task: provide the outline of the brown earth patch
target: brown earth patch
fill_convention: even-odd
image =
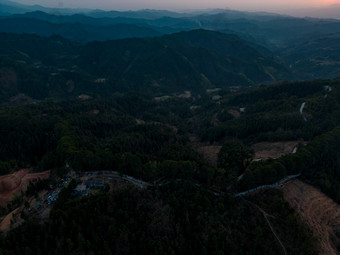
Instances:
[[[145,124],[145,121],[140,119],[135,119],[135,120],[138,126],[139,125]]]
[[[10,213],[1,221],[0,226],[0,232],[7,232],[10,228],[12,219],[13,219],[15,214],[19,211],[19,208],[17,208]]]
[[[8,103],[7,104],[7,105],[12,106],[18,106],[23,105],[30,104],[34,102],[32,98],[22,93],[20,93],[15,96],[10,98]]]
[[[14,70],[7,68],[0,68],[0,83],[2,88],[7,89],[17,89],[18,82],[18,78],[16,73]]]
[[[201,146],[196,149],[198,153],[202,155],[205,160],[209,163],[215,166],[217,166],[218,156],[219,151],[221,150],[222,146]]]
[[[49,178],[50,174],[50,171],[46,171],[38,173],[31,173],[30,174],[29,169],[23,169],[21,170],[16,172],[12,174],[9,174],[4,176],[0,176],[0,205],[4,207],[8,201],[12,198],[14,194],[19,193],[27,187],[30,181],[36,180],[39,179],[45,179]]]
[[[230,114],[235,118],[239,118],[240,116],[240,112],[236,110],[231,109],[229,110],[228,111],[229,115]]]
[[[338,247],[340,243],[340,238],[335,234],[340,232],[340,206],[324,194],[315,188],[299,180],[293,180],[293,181],[284,185],[283,189],[285,198],[301,217],[313,230],[315,237],[319,240],[320,252],[321,255],[334,255],[338,254],[336,247]]]
[[[287,154],[291,153],[294,149],[299,143],[299,141],[289,141],[285,142],[263,142],[255,144],[251,146],[255,153],[255,159],[263,159],[274,158],[278,158]]]
[[[214,145],[205,145],[200,142],[200,138],[197,135],[191,134],[189,136],[189,141],[188,145],[194,150],[198,152],[203,158],[205,161],[215,166],[217,166],[218,156],[219,151],[221,150],[222,146]]]
[[[85,94],[82,94],[78,96],[78,99],[83,100],[87,100],[91,98],[90,96]]]
[[[98,115],[100,112],[100,110],[96,109],[92,110],[91,113],[95,114],[93,115]]]

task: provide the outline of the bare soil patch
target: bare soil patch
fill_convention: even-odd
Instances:
[[[0,232],[5,232],[9,230],[10,228],[12,218],[13,220],[14,214],[18,212],[19,208],[17,208],[10,213],[1,221],[0,226]]]
[[[228,111],[229,115],[230,114],[235,118],[239,118],[240,116],[240,112],[236,110],[231,109],[229,110]]]
[[[90,96],[85,94],[82,94],[78,96],[78,99],[83,100],[87,100],[91,98]]]
[[[299,144],[299,141],[288,141],[284,142],[263,142],[255,144],[251,146],[255,153],[255,159],[263,159],[274,158],[278,158],[287,154],[292,153],[293,149]]]
[[[92,114],[97,115],[101,112],[99,111],[101,110],[95,109],[91,111]]]
[[[18,94],[17,95],[10,98],[8,103],[7,104],[7,105],[12,106],[16,106],[30,104],[34,102],[32,98],[22,93]]]
[[[21,170],[16,172],[12,174],[1,176],[0,177],[0,205],[4,207],[8,201],[12,198],[14,194],[18,193],[22,190],[23,190],[28,186],[29,182],[34,180],[41,179],[45,179],[49,178],[50,174],[50,171],[46,171],[38,173],[30,173],[29,169],[23,169]]]
[[[20,206],[11,212],[7,215],[5,217],[1,222],[0,225],[0,232],[4,233],[5,234],[11,229],[18,227],[19,225],[23,223],[24,220],[20,217],[20,215],[23,210],[23,206]]]
[[[340,238],[335,234],[340,231],[340,206],[324,194],[315,188],[299,180],[294,180],[284,185],[283,189],[285,198],[301,217],[313,230],[315,236],[319,241],[321,255],[334,255],[338,254],[336,247],[338,247],[340,243]]]
[[[217,166],[218,156],[219,151],[221,150],[222,146],[217,146],[211,145],[213,146],[203,146],[199,147],[196,149],[198,153],[202,155],[205,160],[206,161],[211,164],[215,166]]]
[[[201,142],[199,137],[193,134],[189,135],[189,145],[192,149],[196,151],[202,156],[205,161],[215,166],[217,166],[218,157],[218,153],[219,153],[222,147],[223,146],[215,145],[206,145],[202,143]]]

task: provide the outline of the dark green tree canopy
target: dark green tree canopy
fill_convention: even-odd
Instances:
[[[243,172],[253,156],[253,151],[239,141],[233,140],[235,141],[229,141],[224,144],[221,149],[218,156],[218,162],[219,166],[227,170],[230,170],[235,173],[239,174]]]

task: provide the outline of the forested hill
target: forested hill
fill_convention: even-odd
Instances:
[[[144,26],[133,24],[118,24],[102,25],[75,23],[65,23],[57,24],[37,19],[27,18],[13,18],[9,19],[1,19],[0,28],[0,32],[19,33],[17,34],[26,33],[30,33],[42,36],[49,36],[56,34],[78,42],[101,41],[118,39],[123,38],[130,38],[137,37],[142,38],[147,37],[158,36],[162,34],[155,30],[146,26]]]
[[[82,69],[88,68],[89,72],[106,76],[107,75],[116,72],[123,73],[123,78],[128,81],[132,77],[141,77],[141,72],[146,77],[152,77],[158,83],[170,83],[179,88],[183,86],[193,86],[200,87],[196,77],[196,83],[192,85],[191,79],[198,75],[203,83],[210,82],[213,86],[222,87],[252,85],[262,82],[267,82],[279,79],[288,78],[288,71],[273,59],[262,55],[245,41],[234,35],[228,35],[216,32],[201,30],[196,30],[192,31],[178,33],[155,39],[123,40],[100,43],[91,43],[87,45],[79,58]],[[174,78],[181,79],[187,76],[187,81],[166,81]],[[118,61],[111,61],[116,58]]]
[[[339,74],[338,58],[339,52],[335,38],[340,28],[340,21],[332,19],[304,18],[299,18],[270,13],[257,13],[228,10],[210,10],[185,13],[178,13],[166,11],[146,10],[122,12],[116,11],[100,11],[78,10],[77,14],[74,10],[60,9],[56,10],[34,6],[20,6],[18,13],[14,13],[18,6],[14,5],[12,10],[7,8],[8,1],[0,4],[0,32],[16,33],[20,34],[25,33],[35,34],[41,36],[50,36],[55,34],[76,42],[84,44],[89,42],[131,38],[146,38],[199,29],[203,29],[236,35],[244,40],[249,41],[248,45],[258,50],[262,55],[276,57],[280,63],[284,63],[287,69],[294,74],[287,77],[284,72],[275,66],[275,70],[268,71],[270,76],[274,71],[274,79],[278,75],[287,79],[313,79],[322,78],[331,79],[336,78]],[[222,68],[212,67],[217,70],[216,74],[224,68],[222,64]],[[196,51],[194,55],[200,55]]]
[[[282,55],[283,60],[288,64],[295,73],[300,75],[305,79],[313,79],[316,77],[336,77],[340,75],[340,34],[337,32],[314,39],[297,43],[294,47],[290,47],[282,50]]]
[[[64,173],[66,165],[88,179],[94,171],[100,180],[108,180],[100,170],[113,170],[121,173],[118,180],[126,174],[156,185],[140,188],[112,180],[111,189],[95,189],[88,197],[72,197],[71,192],[76,185],[75,181],[63,189],[54,205],[48,205],[43,198],[50,186],[32,184],[30,191],[10,201],[8,208],[0,208],[3,216],[20,206],[21,211],[17,216],[24,224],[0,238],[0,251],[6,254],[46,253],[53,248],[52,254],[68,254],[79,251],[91,254],[94,250],[105,255],[109,251],[125,254],[206,254],[207,250],[221,254],[231,252],[235,254],[278,254],[283,251],[267,223],[266,215],[288,252],[294,254],[316,254],[317,241],[285,201],[280,191],[269,190],[244,198],[233,198],[236,192],[259,185],[275,182],[286,175],[302,171],[302,178],[318,186],[337,200],[339,180],[336,145],[339,139],[339,80],[320,80],[311,82],[287,83],[260,87],[237,92],[229,89],[206,91],[201,98],[170,96],[163,100],[134,93],[117,93],[109,97],[93,98],[83,95],[77,98],[59,100],[55,99],[28,105],[0,109],[0,171],[4,174],[20,168],[31,167],[37,170],[53,169],[52,173]],[[266,160],[250,164],[254,153],[249,147],[257,142],[288,141],[313,141],[305,147],[301,143],[296,154],[290,154],[283,158]],[[191,139],[194,135],[198,141],[198,146],[222,146],[217,166],[208,163],[197,151]],[[52,210],[45,224],[39,224],[41,217],[39,213],[46,209]],[[298,110],[305,101],[305,121]],[[41,201],[43,209],[30,209],[37,205],[37,201]],[[327,154],[327,165],[322,159]],[[237,177],[244,173],[243,179]]]
[[[274,183],[291,175],[318,188],[336,202],[340,203],[340,79],[295,81],[301,78],[338,76],[338,34],[328,35],[340,28],[340,22],[305,19],[229,11],[189,14],[144,10],[137,12],[109,12],[93,11],[86,14],[65,16],[36,12],[0,18],[0,30],[16,32],[26,31],[31,34],[0,33],[0,255],[25,254],[108,254],[203,255],[284,254],[311,255],[318,254],[324,236],[317,236],[302,209],[295,210],[286,202],[285,189]],[[325,229],[334,233],[329,235],[329,246],[340,247],[339,225],[326,224]],[[224,33],[196,28],[221,29]],[[247,195],[238,196],[246,190]]]
[[[93,82],[100,78],[104,83],[102,87],[106,94],[118,91],[137,91],[145,93],[162,94],[186,91],[203,91],[208,88],[221,87],[254,85],[263,82],[270,82],[289,77],[289,72],[272,58],[264,56],[237,36],[202,30],[184,32],[168,36],[145,39],[127,39],[103,42],[95,42],[83,45],[72,42],[59,36],[41,37],[26,34],[20,35],[2,33],[0,39],[0,57],[13,64],[0,67],[4,78],[14,73],[16,77],[16,93],[24,93],[33,98],[42,98],[36,94],[53,95],[64,93],[60,89],[63,83],[58,82],[59,86],[46,86],[46,84],[53,84],[56,79],[68,81],[73,80],[72,92],[81,93],[90,93],[94,89]],[[30,88],[24,88],[23,80],[31,80]],[[40,76],[39,80],[33,77]],[[7,96],[13,96],[15,92]]]

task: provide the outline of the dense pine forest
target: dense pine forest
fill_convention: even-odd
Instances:
[[[198,98],[184,98],[174,95],[161,101],[149,96],[132,93],[87,99],[49,100],[39,103],[1,109],[1,170],[4,175],[15,169],[32,167],[37,171],[52,169],[63,169],[66,164],[75,171],[94,171],[110,169],[156,184],[142,191],[132,186],[83,198],[73,199],[70,195],[72,184],[59,197],[52,209],[48,222],[42,225],[34,220],[28,220],[20,227],[11,231],[2,241],[3,254],[20,253],[81,254],[95,252],[101,254],[118,253],[124,254],[139,253],[191,254],[222,253],[242,254],[247,253],[261,254],[280,253],[280,246],[273,238],[261,210],[276,217],[272,222],[281,237],[290,238],[285,241],[291,254],[312,254],[316,252],[315,241],[308,229],[284,200],[281,192],[274,190],[254,195],[250,198],[233,198],[234,193],[265,184],[271,184],[291,174],[303,173],[300,178],[318,187],[339,202],[339,185],[337,144],[339,139],[339,86],[337,80],[321,80],[312,82],[286,83],[251,89],[241,92],[231,92],[227,89],[218,92],[222,97],[217,101],[212,99],[214,95],[206,94]],[[254,155],[250,148],[252,144],[264,141],[295,140],[301,141],[301,145],[296,154],[291,154],[275,159],[250,163]],[[206,145],[222,145],[217,165],[211,165],[195,151],[190,140],[194,136]],[[227,112],[241,106],[246,109],[236,118]],[[307,121],[298,110],[303,102],[307,102],[304,111]],[[308,145],[303,146],[302,141],[309,141]],[[245,174],[241,180],[236,177]],[[328,92],[328,85],[333,91]],[[14,243],[17,248],[12,250]]]
[[[28,12],[6,3],[0,4],[0,254],[236,254],[325,254],[322,246],[327,238],[334,252],[340,248],[340,229],[331,225],[325,240],[309,221],[302,208],[294,209],[287,196],[290,182],[298,181],[313,188],[340,204],[340,84],[338,43],[340,24],[337,20],[304,19],[268,14],[231,11],[184,14],[162,11],[72,13],[56,15],[40,11]],[[277,154],[275,146],[287,146]]]

